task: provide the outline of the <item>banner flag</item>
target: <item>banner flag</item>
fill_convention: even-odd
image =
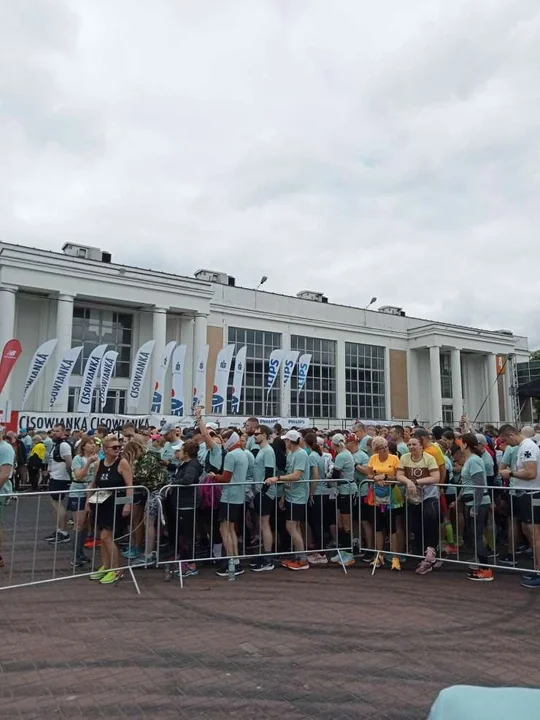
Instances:
[[[195,385],[193,389],[193,398],[192,407],[204,406],[206,386],[206,370],[209,351],[209,345],[205,345],[200,349],[197,361],[195,379]]]
[[[299,358],[298,387],[298,393],[304,388],[306,381],[312,357],[312,354],[304,354]]]
[[[111,380],[119,353],[115,351],[107,351],[104,355],[102,360],[100,372],[100,407],[102,413],[107,401],[107,397]]]
[[[38,348],[34,354],[30,364],[24,388],[23,398],[21,405],[21,410],[23,409],[30,394],[36,383],[50,359],[53,353],[57,343],[57,339],[52,339],[45,342]]]
[[[221,349],[218,354],[216,361],[212,401],[212,413],[222,413],[226,412],[227,392],[228,384],[230,372],[235,346],[234,344],[229,344]]]
[[[150,340],[143,344],[138,351],[134,363],[127,396],[127,406],[129,410],[136,411],[139,405],[141,392],[148,369],[155,344],[155,340]]]
[[[289,351],[285,357],[284,361],[283,370],[283,387],[287,387],[291,379],[293,371],[300,354],[298,351]]]
[[[176,341],[171,341],[166,345],[160,366],[157,373],[157,377],[154,380],[153,394],[151,408],[151,413],[161,414],[163,404],[165,380],[167,371],[171,358],[171,356],[176,345]]]
[[[172,375],[171,398],[171,415],[181,417],[184,415],[184,384],[185,362],[187,349],[187,345],[181,344],[176,347],[172,355]]]
[[[247,351],[247,346],[241,347],[236,356],[234,373],[233,378],[232,396],[231,407],[231,411],[234,415],[239,413],[245,370]]]
[[[51,410],[65,388],[69,386],[69,381],[74,367],[84,347],[80,346],[72,348],[65,352],[59,364],[55,374],[51,389],[51,393],[49,403]]]
[[[108,346],[107,344],[102,344],[93,349],[88,359],[84,370],[77,409],[77,413],[83,413],[87,414],[91,413],[93,392],[101,364],[103,356]]]
[[[7,341],[3,349],[0,365],[0,393],[1,393],[16,363],[22,352],[22,347],[20,342],[16,339],[12,339]]]
[[[274,385],[280,369],[281,365],[286,353],[285,351],[280,349],[276,349],[270,354],[269,361],[267,383],[267,392],[269,393]]]

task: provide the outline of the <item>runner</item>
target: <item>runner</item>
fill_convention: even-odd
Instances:
[[[53,521],[56,525],[56,530],[44,539],[52,544],[67,543],[71,540],[66,528],[67,519],[64,501],[70,486],[71,482],[72,448],[66,440],[66,430],[62,424],[56,424],[52,436],[54,445],[49,464],[49,492],[51,492],[51,503],[53,510]]]
[[[5,496],[13,492],[12,479],[14,469],[15,457],[15,453],[13,447],[4,440],[5,428],[0,425],[0,568],[4,567],[4,561],[1,554],[3,538],[2,523],[5,500]]]
[[[73,480],[69,489],[67,510],[73,513],[75,540],[75,557],[72,563],[72,567],[81,568],[91,560],[85,555],[83,547],[86,539],[87,519],[86,505],[89,496],[85,491],[94,479],[98,464],[98,447],[93,436],[84,435],[77,449],[77,453],[73,459],[71,470]]]
[[[273,537],[271,523],[276,518],[276,498],[269,497],[271,487],[264,483],[267,479],[276,475],[276,463],[275,452],[269,441],[272,433],[269,427],[262,425],[255,430],[254,436],[258,451],[254,461],[254,474],[255,492],[254,507],[259,516],[263,550],[265,554],[250,563],[251,570],[257,572],[272,571],[275,566],[271,556],[273,549]]]
[[[385,536],[389,536],[392,556],[391,565],[391,571],[401,571],[401,565],[397,553],[401,550],[398,546],[399,541],[396,522],[397,518],[396,510],[403,506],[403,498],[399,488],[395,486],[396,472],[400,461],[398,457],[389,453],[388,442],[384,437],[375,437],[372,442],[373,455],[369,458],[369,478],[375,481],[370,489],[367,503],[373,507],[371,518],[375,534],[375,546],[377,551],[370,563],[375,568],[383,566],[385,561],[383,552]]]
[[[342,563],[347,567],[356,564],[352,551],[353,543],[351,518],[357,506],[357,499],[358,487],[355,480],[355,463],[351,452],[347,449],[344,434],[337,433],[332,436],[332,443],[335,449],[334,469],[331,478],[337,480],[338,490],[337,503],[339,528],[338,533],[338,548],[344,548],[341,552],[337,552],[329,561],[335,564]]]

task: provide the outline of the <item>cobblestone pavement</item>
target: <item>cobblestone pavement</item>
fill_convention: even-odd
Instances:
[[[373,578],[367,567],[357,565],[345,576],[340,569],[326,567],[295,574],[284,569],[258,575],[248,572],[233,583],[217,577],[209,567],[181,589],[177,581],[165,583],[159,570],[136,570],[142,594],[138,597],[128,575],[116,586],[101,586],[82,578],[1,592],[0,714],[1,720],[64,718],[190,718],[283,718],[289,720],[304,718],[384,718],[406,720],[425,718],[440,688],[457,683],[492,685],[540,685],[539,593],[522,589],[516,576],[501,572],[490,585],[467,582],[464,570],[441,570],[420,578],[409,567],[398,575],[382,569]]]

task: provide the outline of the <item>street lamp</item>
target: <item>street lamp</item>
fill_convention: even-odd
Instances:
[[[259,290],[262,285],[267,282],[268,278],[267,276],[262,276],[262,277],[259,284],[256,289],[257,290]]]
[[[377,297],[372,297],[372,298],[369,303],[368,303],[364,309],[366,310],[370,308],[377,300]]]

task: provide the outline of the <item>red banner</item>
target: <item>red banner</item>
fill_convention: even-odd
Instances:
[[[4,346],[0,363],[0,393],[1,393],[22,351],[21,343],[15,339],[11,339]]]

